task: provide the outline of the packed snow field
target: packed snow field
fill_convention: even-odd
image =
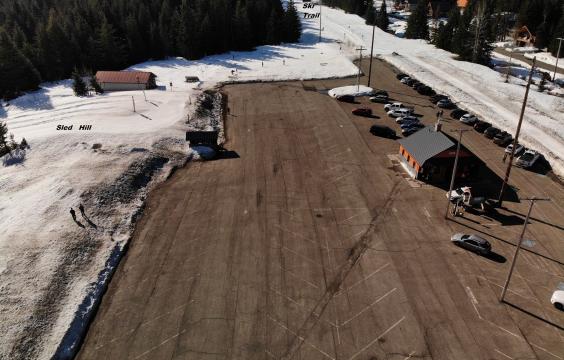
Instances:
[[[262,81],[356,76],[357,69],[351,61],[358,45],[370,46],[371,29],[360,17],[323,7],[323,42],[317,43],[317,19],[303,20],[304,32],[300,44],[258,47],[255,51],[229,53],[192,61],[179,58],[142,63],[130,68],[135,70],[150,71],[157,75],[159,89],[149,91],[117,92],[77,99],[73,94],[68,80],[44,85],[41,90],[23,96],[0,108],[0,120],[5,121],[18,140],[25,136],[31,147],[18,164],[0,167],[0,332],[0,359],[50,358],[55,352],[83,299],[96,288],[98,275],[113,251],[126,245],[150,187],[165,179],[172,168],[183,164],[192,156],[184,140],[184,130],[218,128],[217,115],[204,120],[193,116],[195,104],[203,89],[211,88],[219,82]],[[454,61],[450,54],[419,41],[401,39],[376,29],[375,53],[411,75],[453,98],[459,105],[510,131],[515,127],[524,90],[520,84],[505,84],[497,72],[481,66]],[[523,130],[522,142],[543,152],[562,175],[564,111],[563,99],[532,92]],[[198,76],[202,82],[198,84],[184,84],[184,76]],[[74,129],[67,131],[56,130],[57,125],[72,125]],[[70,206],[77,210],[77,223],[69,215]],[[90,131],[79,131],[79,125],[93,125]],[[85,217],[76,208],[80,202],[85,205]],[[312,13],[320,11],[317,7],[306,11]],[[134,113],[132,95],[136,106]]]

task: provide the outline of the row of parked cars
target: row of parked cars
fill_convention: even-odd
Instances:
[[[495,144],[505,147],[505,152],[510,154],[513,147],[513,136],[509,133],[500,129],[485,121],[480,120],[477,116],[457,107],[455,103],[450,100],[447,95],[438,94],[427,86],[417,80],[410,77],[406,74],[399,74],[395,77],[403,83],[414,88],[420,93],[426,95],[430,95],[430,101],[438,107],[444,109],[452,109],[451,117],[458,120],[462,123],[473,127],[477,131],[484,134],[486,138],[492,139]],[[516,144],[515,155],[517,159],[516,165],[525,168],[532,168],[541,157],[539,153],[530,149],[525,149],[521,144]]]
[[[512,153],[514,137],[511,134],[496,127],[490,123],[479,119],[476,115],[470,113],[462,109],[457,108],[451,112],[451,117],[467,125],[472,126],[477,132],[482,133],[487,139],[492,139],[495,144],[505,147],[505,151],[508,155]],[[525,168],[532,168],[541,157],[539,153],[531,149],[527,149],[520,144],[517,144],[515,150],[515,155],[517,159],[516,165]]]

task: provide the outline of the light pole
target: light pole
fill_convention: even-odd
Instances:
[[[559,44],[556,58],[556,62],[554,72],[553,79],[553,83],[556,79],[556,75],[558,67],[558,61],[559,59],[562,42],[564,39],[564,38],[558,38],[555,40],[559,40]]]
[[[500,302],[504,302],[505,295],[515,266],[518,254],[521,248],[522,242],[526,229],[535,201],[550,201],[550,198],[538,198],[535,197],[531,198],[520,199],[522,200],[526,200],[530,201],[530,204],[523,228],[518,241],[515,252],[512,259],[511,267],[504,285],[502,291],[501,295]]]
[[[450,184],[449,191],[447,194],[447,206],[445,214],[445,220],[446,218],[447,220],[450,207],[451,199],[450,199],[453,189],[456,171],[457,171],[459,155],[461,143],[463,132],[470,131],[469,129],[459,129],[455,130],[450,130],[454,132],[459,132],[459,136],[458,140],[456,153],[455,157],[455,161],[451,178]]]
[[[362,55],[362,51],[365,50],[366,50],[363,46],[359,47],[361,48],[355,49],[359,51],[360,56],[358,68],[357,81],[357,92],[359,92],[360,80],[361,71]]]
[[[536,57],[534,57],[533,62],[529,76],[528,83],[527,83],[525,95],[515,136],[513,143],[508,165],[506,172],[505,177],[503,181],[498,200],[497,207],[501,207],[502,206],[504,194],[511,171],[516,148],[518,143],[518,140],[521,128],[527,101],[533,74],[535,69]]]

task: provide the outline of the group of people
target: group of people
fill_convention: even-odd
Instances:
[[[84,204],[79,204],[78,208],[84,220],[89,224],[94,227],[96,227],[97,226],[93,223],[92,222],[85,213],[85,209],[83,205]],[[81,227],[85,227],[77,219],[76,211],[71,207],[69,211],[73,220],[76,223]]]

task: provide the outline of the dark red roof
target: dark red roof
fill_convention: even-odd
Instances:
[[[142,83],[148,83],[151,77],[156,77],[153,73],[149,72],[129,71],[98,71],[96,75],[97,81],[100,83],[125,83],[129,84]]]

